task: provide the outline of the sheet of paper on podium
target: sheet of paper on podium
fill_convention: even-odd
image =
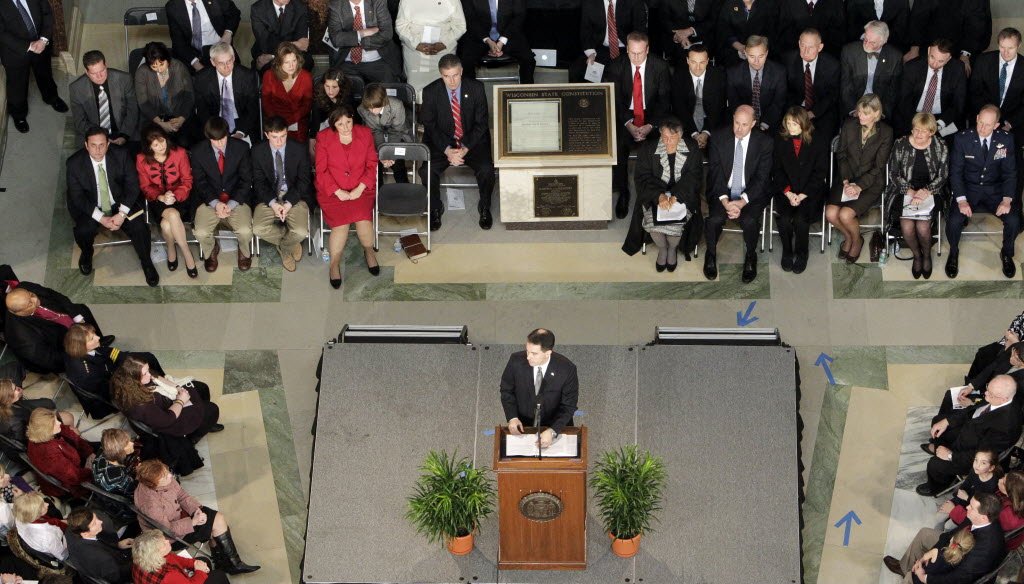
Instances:
[[[506,435],[506,456],[537,456],[538,451],[536,434],[523,434],[521,435]],[[578,435],[561,434],[550,446],[541,451],[541,457],[578,457]]]

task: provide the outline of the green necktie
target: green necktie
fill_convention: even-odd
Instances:
[[[109,215],[111,208],[111,199],[105,170],[102,163],[97,165],[99,176],[100,208],[104,215]]]

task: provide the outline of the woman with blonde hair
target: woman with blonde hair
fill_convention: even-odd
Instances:
[[[151,529],[144,532],[134,539],[132,547],[132,581],[139,584],[227,584],[228,580],[221,570],[214,570],[204,561],[180,556],[172,552],[170,543],[159,530]]]
[[[302,67],[304,59],[301,51],[291,42],[283,42],[278,46],[272,68],[264,72],[262,80],[262,104],[264,120],[279,115],[288,125],[288,136],[304,144],[309,138],[308,124],[313,102],[313,82],[311,74]]]
[[[88,491],[81,486],[81,482],[92,481],[91,465],[95,456],[91,444],[85,440],[71,427],[62,423],[55,411],[42,408],[32,411],[26,433],[28,441],[27,453],[30,462],[42,472],[58,480],[73,498],[88,498]],[[58,497],[64,496],[63,492],[57,487],[44,480],[40,480],[40,490],[49,496]]]
[[[187,542],[199,544],[209,540],[215,563],[232,575],[258,571],[261,566],[249,566],[241,560],[231,534],[224,514],[203,505],[183,489],[165,464],[156,459],[141,462],[136,473],[139,483],[134,495],[135,504],[142,513]],[[143,530],[153,527],[140,515],[139,524]]]
[[[14,500],[13,509],[17,534],[22,541],[34,550],[48,554],[62,561],[68,558],[68,550],[64,532],[67,526],[64,521],[47,516],[47,510],[49,506],[41,494],[34,492],[22,494]]]

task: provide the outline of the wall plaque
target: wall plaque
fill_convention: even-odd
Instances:
[[[546,162],[601,157],[614,158],[614,115],[611,84],[571,84],[567,85],[525,86],[499,86],[495,90],[497,141],[496,160],[543,156]]]
[[[533,176],[534,186],[534,215],[538,218],[573,217],[579,217],[579,191],[577,175],[559,175],[555,176]]]

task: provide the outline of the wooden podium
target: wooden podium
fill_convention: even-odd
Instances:
[[[505,437],[509,434],[506,427],[497,427],[495,432],[493,468],[497,475],[499,511],[499,569],[526,570],[530,569],[545,570],[557,569],[586,570],[587,432],[586,427],[566,427],[563,434],[578,436],[578,456],[569,458],[509,457],[505,455]],[[527,433],[537,431],[531,428]]]

